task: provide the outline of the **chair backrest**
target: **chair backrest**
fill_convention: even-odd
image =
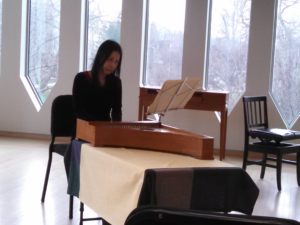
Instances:
[[[75,133],[76,125],[76,118],[73,107],[73,99],[72,95],[60,95],[55,98],[52,104],[51,113],[51,133],[52,137],[58,137],[56,136],[67,137],[74,137]]]
[[[244,96],[243,98],[244,118],[246,135],[248,133],[250,129],[257,128],[263,128],[267,129],[269,125],[268,124],[267,100],[266,96]]]
[[[167,208],[147,207],[143,208],[138,208],[132,211],[127,218],[125,225],[203,225],[201,224],[210,225],[268,225],[300,225],[300,223],[294,220],[273,217],[257,216],[241,215],[225,214],[206,212],[187,210],[182,210]]]

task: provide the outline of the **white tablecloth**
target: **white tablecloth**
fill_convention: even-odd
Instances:
[[[189,156],[174,154],[152,151],[121,148],[99,147],[94,147],[88,144],[83,144],[81,149],[80,170],[80,191],[79,196],[80,200],[113,225],[123,225],[129,213],[136,207],[141,189],[145,170],[151,168],[171,168],[194,167],[225,167],[233,165],[217,160],[199,160]]]

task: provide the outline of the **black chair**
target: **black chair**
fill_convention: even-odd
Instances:
[[[282,163],[287,163],[297,165],[297,182],[300,187],[300,144],[286,142],[286,141],[300,138],[300,132],[286,129],[269,128],[267,105],[267,100],[266,96],[243,96],[244,121],[245,133],[243,163],[243,169],[246,169],[247,165],[261,165],[261,169],[260,178],[263,179],[264,177],[266,167],[276,168],[277,182],[277,187],[280,192],[281,189],[281,177]],[[263,154],[261,160],[249,159],[249,151]],[[282,157],[288,154],[296,154],[296,160],[288,160]],[[269,163],[275,160],[275,164]]]
[[[125,225],[199,225],[203,224],[208,225],[267,225],[265,224],[274,225],[300,225],[300,223],[294,220],[281,218],[261,216],[240,215],[206,212],[187,210],[181,210],[170,208],[144,207],[140,208],[137,208],[130,213],[126,220]]]
[[[81,201],[80,203],[80,220],[79,225],[83,225],[83,222],[88,221],[95,221],[100,220],[102,221],[102,225],[110,225],[105,219],[101,217],[97,217],[83,218],[84,206],[84,205]]]
[[[52,162],[52,153],[56,153],[62,156],[64,156],[68,148],[69,143],[62,142],[58,142],[56,138],[60,137],[64,137],[72,139],[75,135],[76,119],[73,109],[73,102],[72,95],[60,95],[55,98],[52,104],[51,111],[51,141],[49,147],[49,155],[47,167],[42,194],[41,201],[44,202],[47,188],[50,171],[51,166]],[[73,197],[71,194],[69,205],[69,218],[72,219],[73,217]]]

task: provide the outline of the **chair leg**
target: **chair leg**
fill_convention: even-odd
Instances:
[[[296,161],[297,179],[298,186],[300,186],[300,152],[297,152],[297,159],[296,160],[298,161]]]
[[[50,170],[52,162],[52,152],[53,151],[49,150],[49,155],[47,167],[44,181],[43,190],[41,200],[41,202],[44,202],[47,188],[49,178]]]
[[[281,178],[282,162],[282,154],[277,154],[277,166],[276,170],[277,176],[277,183],[278,191],[281,191]]]
[[[79,225],[82,225],[83,223],[83,219],[84,205],[81,201],[80,203],[80,221]]]
[[[69,219],[72,219],[73,217],[73,200],[74,198],[73,197],[75,196],[71,195],[70,194],[69,203]]]
[[[243,163],[242,167],[245,171],[246,170],[247,164],[248,154],[248,150],[246,147],[244,150],[243,159]]]
[[[261,172],[260,177],[262,180],[264,178],[266,166],[267,158],[267,153],[264,153],[263,156],[261,168]]]
[[[102,220],[102,224],[105,225],[111,225],[101,217],[95,217],[87,218],[83,218],[84,206],[84,205],[81,201],[80,203],[80,220],[79,225],[83,225],[83,222],[86,221],[101,220]]]

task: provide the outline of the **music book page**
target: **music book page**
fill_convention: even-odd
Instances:
[[[165,81],[162,87],[155,98],[153,102],[149,107],[147,113],[148,114],[160,113],[164,113],[167,107],[171,101],[173,97],[176,93],[180,87],[182,83],[182,80],[168,80],[166,81]]]
[[[200,79],[192,78],[187,78],[183,80],[169,80],[165,81],[163,85],[158,94],[151,105],[149,107],[147,113],[148,114],[164,113],[169,110],[184,108],[186,104],[190,99],[193,95],[195,91],[199,88],[200,84]]]
[[[168,110],[171,110],[180,109],[184,108],[187,103],[191,98],[196,90],[199,88],[200,84],[200,79],[192,78],[191,78],[184,80],[184,81],[178,90],[170,104],[168,108]]]

